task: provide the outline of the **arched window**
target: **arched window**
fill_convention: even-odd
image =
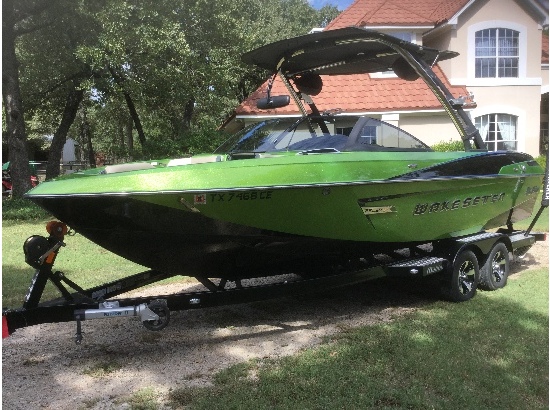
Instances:
[[[479,131],[481,136],[486,143],[487,149],[492,151],[501,150],[517,150],[517,117],[512,115],[499,113],[497,114],[489,114],[481,116],[475,118],[475,126]]]
[[[475,78],[496,78],[519,77],[519,32],[511,29],[501,28],[491,28],[475,31]]]

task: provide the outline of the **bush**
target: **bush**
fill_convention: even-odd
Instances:
[[[540,155],[536,158],[535,159],[543,169],[546,169],[546,163],[547,159],[546,155]]]
[[[3,199],[2,206],[2,220],[8,220],[27,221],[44,219],[52,217],[50,214],[27,199],[19,198],[9,198]]]
[[[460,140],[451,140],[449,141],[442,141],[431,146],[431,148],[435,151],[439,152],[460,151],[464,151],[464,145],[462,141]]]

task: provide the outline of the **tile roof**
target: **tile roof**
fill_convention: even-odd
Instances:
[[[441,104],[421,78],[411,82],[394,77],[374,78],[367,74],[355,74],[357,75],[323,76],[323,90],[313,99],[320,112],[337,108],[349,113],[372,112],[390,112],[428,110],[442,109]],[[260,110],[255,106],[258,99],[266,97],[267,81],[254,92],[242,103],[238,106],[235,112],[237,116],[247,116],[262,115],[267,116],[300,114],[295,104],[291,102],[290,106],[272,110]],[[439,67],[435,66],[434,71],[455,97],[468,95],[465,87],[450,85],[448,80]],[[273,86],[271,95],[287,95],[288,92],[278,77]]]
[[[325,29],[328,30],[353,26],[409,26],[413,25],[428,26],[436,26],[450,19],[467,4],[470,0],[356,0],[348,8],[331,22]]]

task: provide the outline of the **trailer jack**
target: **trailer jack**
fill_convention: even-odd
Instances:
[[[157,299],[148,304],[144,303],[138,305],[121,307],[119,301],[107,301],[100,303],[98,308],[92,309],[79,309],[74,311],[74,316],[77,326],[77,330],[75,336],[75,340],[76,344],[80,344],[83,338],[81,322],[84,320],[97,319],[104,319],[122,317],[138,316],[143,324],[148,330],[157,331],[161,330],[167,326],[170,320],[170,312],[167,305],[167,301],[163,299]]]

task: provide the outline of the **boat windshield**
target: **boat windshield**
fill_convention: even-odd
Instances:
[[[284,118],[265,120],[251,125],[236,133],[217,149],[215,153],[224,154],[247,153],[265,153],[287,151],[296,151],[300,153],[312,153],[352,151],[432,151],[429,147],[408,133],[392,125],[370,117],[335,116],[321,116],[323,117]]]

